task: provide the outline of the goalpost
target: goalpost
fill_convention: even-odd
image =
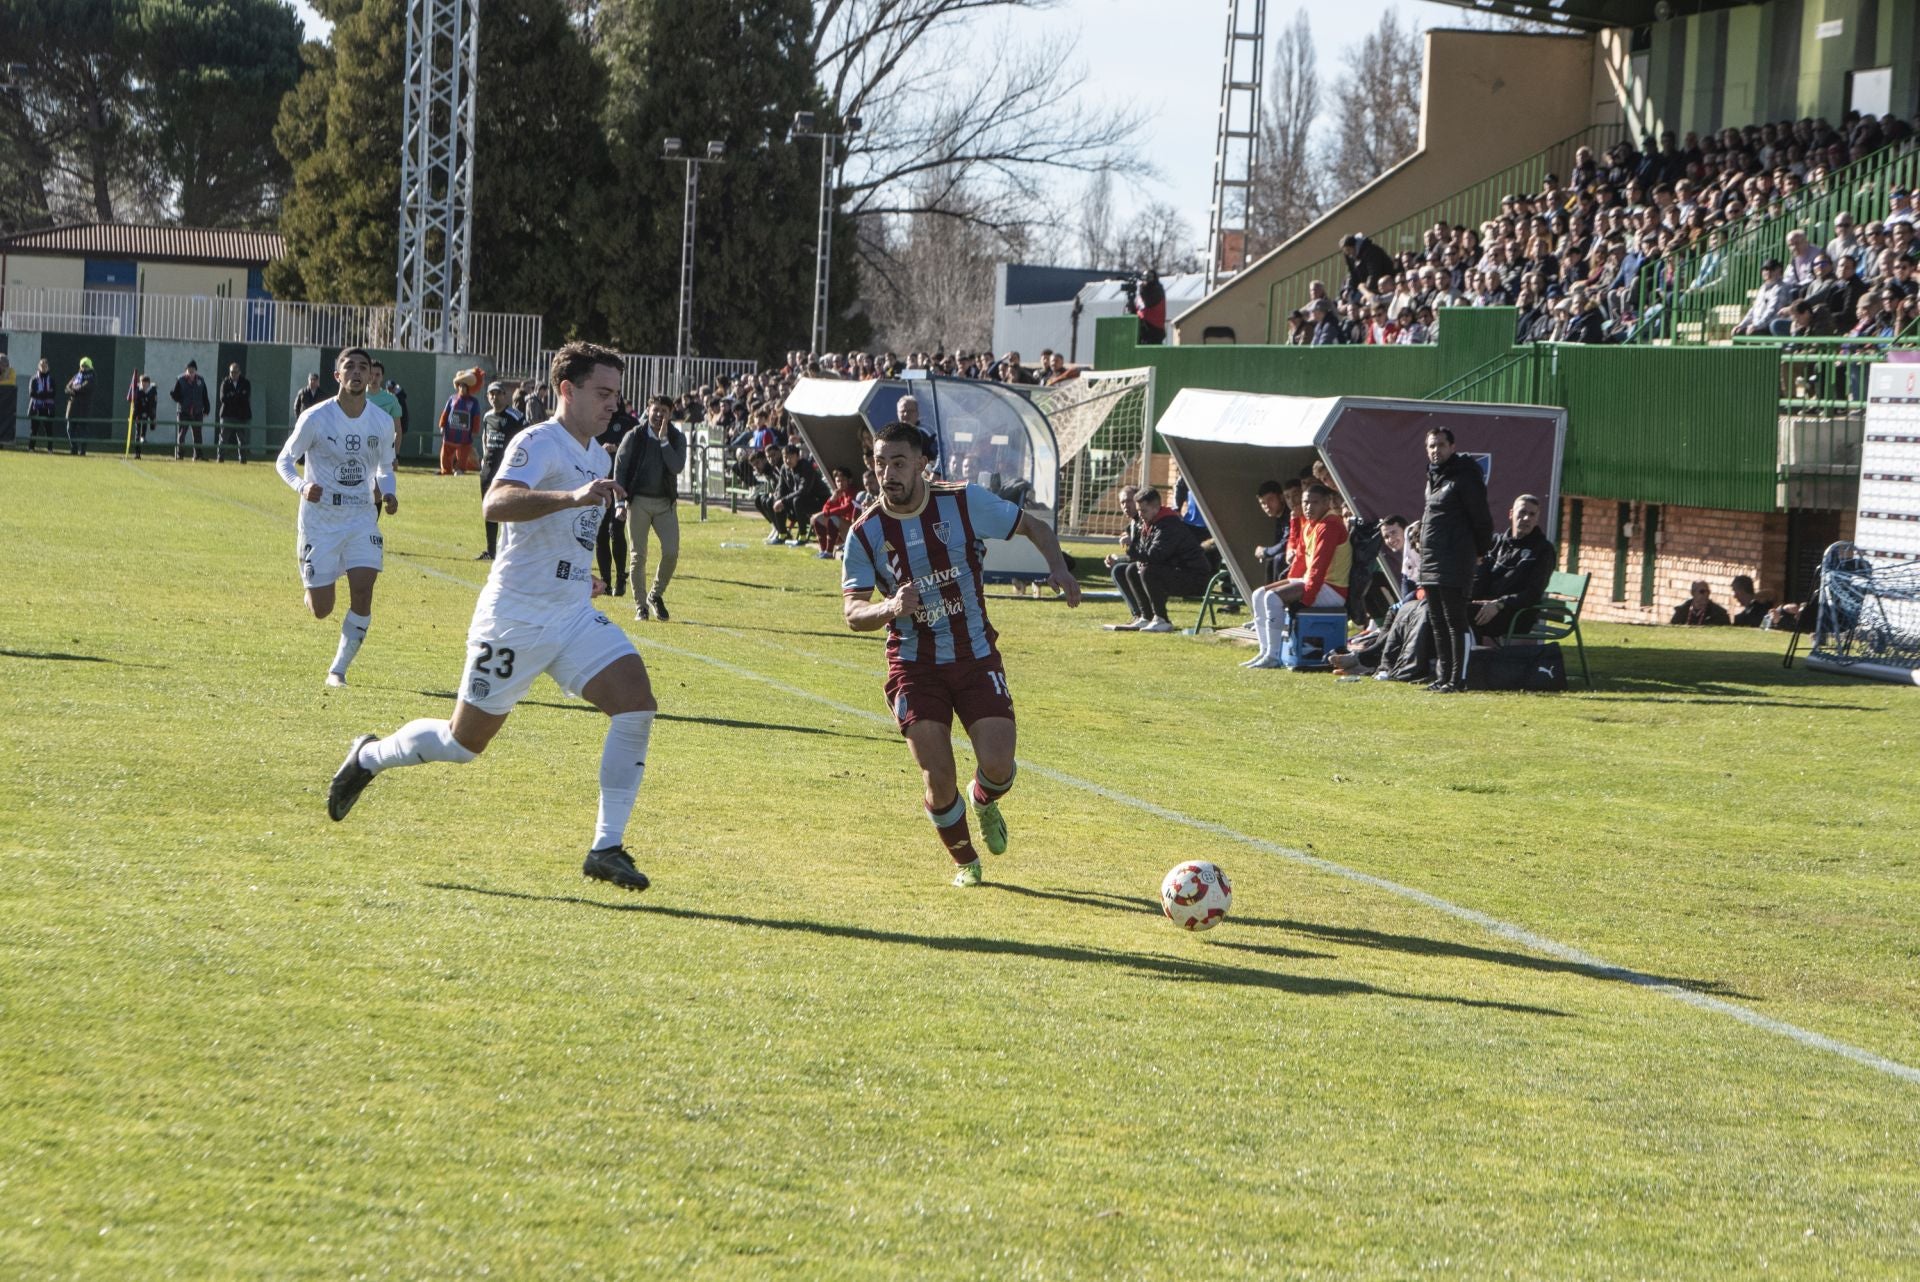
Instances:
[[[1814,604],[1813,645],[1806,662],[1813,669],[1920,685],[1920,560],[1869,560],[1855,544],[1842,542],[1831,545],[1824,555]]]
[[[1034,402],[1048,417],[1057,441],[1061,481],[1056,531],[1063,538],[1096,538],[1117,536],[1125,531],[1126,520],[1117,497],[1122,485],[1148,485],[1153,451],[1153,369],[1145,367],[1113,371],[1087,371],[1076,379],[1047,389]]]

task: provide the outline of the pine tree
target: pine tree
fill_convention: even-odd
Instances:
[[[822,111],[809,48],[813,8],[806,0],[617,0],[603,8],[600,50],[611,75],[605,116],[618,203],[606,223],[607,269],[601,303],[615,341],[631,351],[672,352],[675,343],[685,167],[660,159],[663,138],[679,136],[690,153],[703,155],[710,140],[726,143],[726,161],[701,173],[695,265],[695,306],[689,348],[696,355],[774,359],[790,349],[807,347],[812,313],[820,154],[817,140],[787,140],[788,125],[798,110]],[[870,333],[864,319],[847,314],[856,297],[853,224],[842,214],[835,226],[830,345],[859,345]]]

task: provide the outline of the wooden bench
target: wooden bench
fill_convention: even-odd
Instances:
[[[1504,643],[1537,643],[1558,642],[1570,637],[1575,641],[1582,679],[1590,690],[1593,685],[1585,656],[1579,620],[1592,574],[1555,571],[1551,576],[1545,595],[1534,609],[1534,620],[1527,630],[1518,630],[1519,616],[1510,624]]]

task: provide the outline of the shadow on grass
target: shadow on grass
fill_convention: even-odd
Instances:
[[[1570,1017],[1564,1011],[1532,1005],[1390,990],[1351,980],[1306,977],[1247,967],[1224,966],[1165,956],[989,937],[924,935],[797,919],[765,918],[638,902],[612,903],[573,896],[546,896],[460,884],[429,882],[428,888],[533,902],[556,903],[710,923],[983,956],[1010,956],[1124,968],[1142,976],[1179,982],[1224,984],[1276,990],[1299,996],[1372,996],[1560,1018]]]
[[[47,661],[97,663],[146,668],[161,669],[164,665],[138,663],[103,656],[78,654],[63,652],[42,652],[8,649],[0,649],[0,657],[36,661]]]
[[[717,717],[662,713],[656,713],[656,721],[695,724],[718,728],[776,732],[834,737],[888,743],[898,742],[895,737],[840,731],[823,727],[740,720]],[[517,707],[538,707],[567,712],[600,714],[599,709],[588,703],[556,703],[534,700],[521,700]],[[453,700],[459,697],[452,691],[422,691],[415,692],[427,698]]]
[[[1587,645],[1587,655],[1595,680],[1595,694],[1613,696],[1612,701],[1745,705],[1878,712],[1885,708],[1817,699],[1783,699],[1775,692],[1808,693],[1817,690],[1845,691],[1855,687],[1849,681],[1802,667],[1783,668],[1780,661],[1786,645],[1784,633],[1778,650],[1710,649],[1658,644],[1659,630],[1647,628],[1648,644]],[[1563,648],[1566,658],[1577,670],[1577,660]]]
[[[1729,990],[1717,982],[1652,975],[1627,969],[1591,966],[1528,954],[1410,935],[1392,934],[1359,928],[1322,925],[1286,919],[1268,919],[1234,914],[1228,919],[1230,926],[1260,930],[1281,930],[1328,942],[1428,956],[1443,956],[1537,971],[1578,975],[1618,982],[1663,984],[1730,999],[1758,1000]],[[1061,891],[988,883],[987,888],[1029,897],[1049,899],[1091,907],[1159,916],[1164,914],[1158,900],[1099,891]],[[1219,942],[1224,946],[1250,951],[1266,951],[1274,946]],[[1318,959],[1326,954],[1280,949],[1277,954]]]
[[[675,575],[676,582],[691,581],[703,582],[785,594],[808,594],[805,589],[792,588],[779,584],[763,582],[753,582],[708,576],[690,574],[682,572]]]

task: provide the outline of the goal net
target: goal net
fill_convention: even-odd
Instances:
[[[1151,455],[1151,425],[1148,421],[1153,371],[1141,368],[1116,371],[1089,371],[1036,397],[1034,402],[1047,415],[1056,437],[1061,464],[1058,533],[1064,537],[1114,537],[1124,532],[1126,521],[1117,495],[1124,485],[1143,483]]]
[[[1824,553],[1815,603],[1814,641],[1808,664],[1822,669],[1903,682],[1920,683],[1920,560],[1870,561],[1853,543],[1833,543]]]

